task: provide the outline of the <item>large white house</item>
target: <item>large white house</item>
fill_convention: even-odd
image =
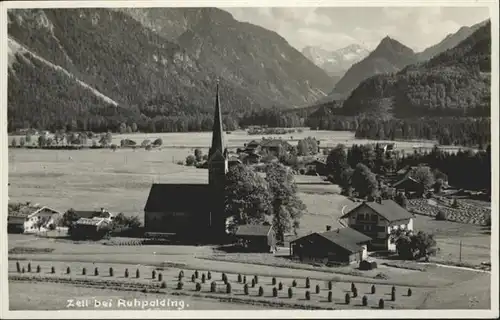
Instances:
[[[30,213],[25,217],[24,226],[24,233],[34,233],[43,232],[48,230],[52,228],[55,229],[57,224],[57,220],[62,217],[62,213],[56,210],[46,206],[44,206],[37,209]]]
[[[369,248],[371,251],[380,250],[396,251],[396,246],[390,239],[391,232],[395,229],[413,230],[413,222],[414,218],[413,214],[408,211],[392,200],[383,200],[380,199],[372,201],[367,201],[363,202],[359,205],[342,216],[341,219],[347,219],[348,226],[372,238]]]

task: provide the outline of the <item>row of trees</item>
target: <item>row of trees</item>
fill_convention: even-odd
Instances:
[[[475,118],[451,118],[429,119],[403,119],[405,120],[394,119],[383,121],[368,118],[361,120],[356,130],[356,138],[365,138],[383,140],[387,139],[394,140],[407,140],[416,139],[437,140],[440,144],[445,145],[479,146],[481,148],[490,143],[491,129],[491,119],[487,118],[473,119]]]
[[[277,239],[283,242],[284,234],[291,231],[295,231],[300,225],[300,219],[306,209],[306,207],[297,195],[297,187],[292,172],[282,164],[276,163],[267,164],[265,171],[266,175],[265,178],[260,175],[249,166],[241,165],[236,165],[231,167],[227,175],[226,191],[226,211],[232,219],[231,227],[233,228],[239,225],[246,224],[261,224],[268,223],[270,219],[277,234]]]
[[[362,197],[382,195],[390,198],[390,192],[379,177],[388,172],[393,172],[397,169],[407,166],[418,166],[424,163],[429,166],[422,166],[411,173],[412,178],[422,183],[424,187],[423,193],[432,187],[439,190],[446,180],[453,186],[468,189],[484,189],[491,190],[491,149],[489,145],[484,151],[475,152],[469,151],[445,152],[436,147],[431,152],[417,153],[395,157],[386,153],[376,145],[353,145],[349,150],[343,145],[339,144],[328,153],[326,168],[330,175],[330,180],[342,186],[344,194],[349,194],[354,190]],[[473,171],[475,178],[470,178]]]

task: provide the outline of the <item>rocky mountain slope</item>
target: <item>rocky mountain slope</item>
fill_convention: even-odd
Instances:
[[[352,44],[347,47],[332,51],[326,50],[319,47],[309,46],[302,49],[302,54],[307,58],[327,72],[337,83],[340,79],[353,64],[358,62],[366,57],[370,52],[369,50],[357,44]]]
[[[445,51],[453,48],[461,42],[470,36],[481,27],[485,25],[488,21],[483,21],[471,26],[464,26],[460,28],[457,32],[448,35],[440,42],[426,49],[418,54],[418,58],[420,61],[424,61],[428,60],[437,55]]]
[[[353,91],[351,95],[343,104],[342,113],[350,115],[369,114],[381,117],[387,116],[400,118],[426,116],[490,116],[491,75],[491,23],[487,22],[470,36],[453,48],[446,51],[425,62],[411,65],[394,74],[383,74],[374,76],[364,81]]]
[[[359,62],[352,65],[340,81],[336,84],[334,89],[327,98],[320,99],[323,101],[342,99],[347,98],[352,91],[364,80],[376,74],[391,73],[396,72],[408,65],[417,62],[417,58],[413,50],[405,46],[399,42],[389,37],[385,37],[374,50],[364,59]]]
[[[222,100],[231,113],[275,106],[289,107],[313,101],[324,94],[323,90],[331,87],[331,80],[326,73],[307,59],[275,33],[253,25],[236,21],[225,11],[210,8],[194,9],[154,9],[143,9],[142,15],[128,13],[110,9],[50,9],[12,10],[8,11],[9,62],[8,111],[9,129],[29,126],[46,127],[61,127],[74,123],[79,127],[103,128],[117,126],[123,121],[146,124],[160,117],[179,117],[211,112],[216,77],[220,76]],[[154,14],[162,22],[149,17]]]

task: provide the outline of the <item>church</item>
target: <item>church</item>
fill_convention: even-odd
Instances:
[[[209,179],[208,184],[152,184],[145,208],[144,224],[146,233],[171,235],[175,237],[193,240],[213,240],[223,238],[226,234],[225,201],[224,190],[228,165],[228,156],[225,144],[219,93],[219,85],[217,82],[214,117],[214,122],[212,132],[212,141],[208,156],[208,171]]]

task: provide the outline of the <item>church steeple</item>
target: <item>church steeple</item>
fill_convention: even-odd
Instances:
[[[212,155],[218,151],[225,157],[226,149],[224,138],[223,124],[221,110],[219,92],[219,80],[217,79],[216,95],[214,115],[214,119],[212,133],[212,143],[209,152],[209,159],[211,159]]]

